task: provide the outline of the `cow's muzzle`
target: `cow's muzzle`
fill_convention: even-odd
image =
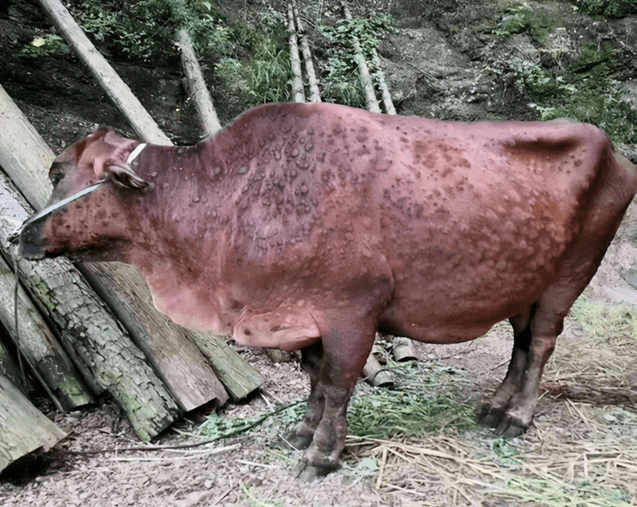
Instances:
[[[86,196],[102,187],[106,183],[105,179],[43,209],[25,221],[23,224],[19,234],[19,246],[18,251],[19,255],[27,259],[35,260],[45,258],[45,249],[42,231],[44,224],[52,215],[72,202]]]
[[[45,254],[43,246],[42,233],[42,229],[48,216],[44,216],[38,220],[28,221],[24,224],[19,234],[19,240],[18,255],[21,257],[32,260],[36,260],[44,258]]]

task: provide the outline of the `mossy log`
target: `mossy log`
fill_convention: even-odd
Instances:
[[[300,45],[308,81],[310,95],[309,102],[314,103],[321,102],[320,92],[316,72],[314,67],[309,44],[308,39],[297,8],[296,1],[293,4],[293,9],[296,26],[300,41]]]
[[[300,61],[297,36],[294,22],[293,11],[290,3],[287,7],[288,19],[289,46],[291,62],[292,78],[291,82],[292,94],[292,98],[294,102],[301,103],[305,102],[305,98]]]
[[[180,48],[180,52],[182,68],[186,77],[185,81],[187,93],[194,103],[198,115],[199,121],[203,128],[206,137],[210,136],[220,130],[221,126],[216,113],[211,96],[206,86],[204,78],[195,52],[193,48],[189,34],[185,28],[180,28],[177,34],[177,44]]]
[[[170,145],[170,140],[161,130],[140,102],[133,94],[129,88],[95,47],[59,0],[38,0],[40,4],[52,23],[90,71],[112,101],[126,118],[137,134],[147,141],[155,144]]]
[[[93,398],[78,372],[60,344],[21,286],[17,289],[17,307],[14,299],[15,275],[2,257],[0,257],[0,320],[19,351],[47,392],[58,409],[66,412],[91,403]]]
[[[35,408],[25,396],[4,376],[0,374],[0,473],[10,465],[27,456],[47,451],[67,435],[61,429]]]
[[[234,401],[242,399],[261,386],[263,382],[263,378],[260,373],[244,361],[239,354],[227,345],[223,337],[206,333],[192,332],[192,337],[199,348],[207,357],[217,375]]]
[[[370,112],[381,113],[375,93],[374,87],[366,60],[363,54],[358,37],[353,37],[352,43],[354,48],[355,56],[358,66],[361,82],[363,86],[365,94],[367,108]],[[348,6],[345,2],[341,2],[345,16],[347,20],[352,20],[352,16]]]
[[[51,325],[58,338],[94,393],[99,394],[107,391],[124,410],[138,435],[144,440],[149,440],[169,426],[178,416],[178,408],[168,390],[149,365],[142,354],[75,267],[67,259],[49,259],[33,263],[22,258],[18,263],[19,277],[40,311]],[[32,214],[32,210],[13,185],[8,176],[0,171],[0,199],[3,218],[20,223]],[[7,227],[0,227],[0,251],[13,263],[14,251],[9,242],[9,236],[12,231]],[[2,131],[0,127],[0,154],[4,152]]]

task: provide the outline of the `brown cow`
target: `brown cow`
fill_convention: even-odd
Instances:
[[[22,251],[31,258],[65,255],[75,259],[124,261],[138,266],[147,279],[158,308],[180,324],[231,336],[240,344],[302,351],[302,362],[312,381],[306,417],[290,438],[295,447],[309,447],[304,459],[302,476],[308,480],[334,468],[345,443],[347,403],[371,349],[377,329],[431,343],[463,342],[483,335],[493,324],[508,318],[514,330],[514,349],[508,373],[483,415],[503,436],[518,435],[529,426],[537,401],[540,377],[571,305],[592,278],[637,188],[637,168],[614,151],[607,136],[594,126],[576,123],[450,123],[412,117],[379,115],[336,105],[274,104],[250,110],[212,138],[188,148],[149,146],[131,153],[138,143],[102,129],[64,150],[49,171],[55,188],[50,203],[74,197],[28,221],[21,234]],[[101,181],[79,198],[73,194]]]

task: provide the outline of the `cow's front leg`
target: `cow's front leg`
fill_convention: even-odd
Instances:
[[[365,362],[371,351],[377,326],[377,316],[368,313],[361,319],[355,319],[344,313],[339,317],[331,318],[328,322],[326,331],[322,329],[323,354],[319,370],[317,390],[324,397],[324,406],[320,420],[314,432],[311,444],[306,453],[301,464],[299,476],[302,480],[310,481],[325,475],[338,467],[338,459],[344,447],[347,428],[346,419],[347,405],[356,383],[362,372]]]
[[[306,449],[311,444],[315,431],[321,420],[323,414],[325,403],[325,398],[322,385],[319,381],[320,372],[323,356],[323,346],[320,341],[301,350],[301,361],[303,369],[309,374],[311,389],[307,404],[306,414],[303,420],[286,439],[291,446],[297,449]]]

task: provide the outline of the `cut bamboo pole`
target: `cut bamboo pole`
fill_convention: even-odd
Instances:
[[[2,257],[0,257],[0,320],[19,351],[36,374],[58,409],[65,412],[84,406],[92,402],[93,398],[67,355],[52,332],[30,300],[22,287],[18,286],[17,297],[17,309],[14,304],[15,275]],[[18,321],[16,328],[16,317]]]
[[[211,96],[206,86],[202,71],[194,49],[193,49],[190,37],[186,29],[183,28],[178,30],[177,39],[177,43],[180,49],[182,68],[186,77],[185,81],[188,95],[193,101],[206,137],[211,136],[221,129],[221,126],[216,113]]]
[[[396,111],[384,77],[384,73],[382,72],[380,59],[378,53],[374,47],[372,54],[373,54],[373,62],[378,70],[377,74],[378,78],[378,85],[381,92],[382,97],[382,101],[385,109],[386,114],[395,115]]]
[[[395,359],[400,362],[410,361],[413,360],[417,360],[417,356],[411,339],[404,337],[395,337],[392,341],[392,352]]]
[[[231,348],[227,345],[222,337],[205,333],[192,332],[193,339],[197,345],[208,358],[217,375],[234,401],[242,399],[261,386],[263,382],[263,378],[260,373],[247,363]]]
[[[47,451],[67,435],[64,432],[35,408],[23,394],[4,376],[0,374],[0,473],[10,465],[14,464],[23,457]]]
[[[144,440],[150,440],[176,420],[178,409],[169,392],[145,360],[141,353],[77,270],[68,260],[60,258],[33,262],[22,259],[18,261],[19,277],[41,312],[45,316],[69,355],[95,394],[100,394],[107,391],[124,410],[138,435]],[[0,171],[0,212],[5,219],[19,224],[32,214],[32,210],[16,189],[7,175]],[[15,252],[9,243],[10,227],[0,227],[0,251],[11,263],[15,261]],[[4,153],[3,131],[0,127],[0,154]]]
[[[357,62],[362,85],[365,93],[367,108],[370,112],[381,113],[381,111],[376,98],[374,87],[364,55],[359,41],[357,37],[353,37],[353,44],[355,53],[355,57]],[[348,6],[345,2],[341,1],[345,16],[347,20],[352,20],[352,16]]]
[[[48,16],[50,20],[81,60],[89,69],[118,109],[126,118],[137,134],[147,141],[155,144],[166,145],[172,144],[169,139],[161,130],[129,88],[95,47],[74,20],[62,3],[58,0],[38,0],[41,6]]]
[[[309,102],[314,103],[321,102],[320,92],[318,84],[318,81],[313,63],[307,36],[306,34],[297,7],[295,0],[293,3],[293,9],[296,26],[300,39],[301,50],[305,66],[306,73],[308,77],[310,96]]]
[[[394,382],[389,372],[383,368],[373,354],[370,354],[363,369],[363,377],[370,385],[377,387],[393,387]]]
[[[297,103],[301,103],[305,102],[305,97],[303,84],[297,37],[294,23],[294,19],[292,5],[289,3],[287,7],[288,19],[289,43],[291,63],[291,68],[293,76],[291,81],[292,95],[293,101]]]

